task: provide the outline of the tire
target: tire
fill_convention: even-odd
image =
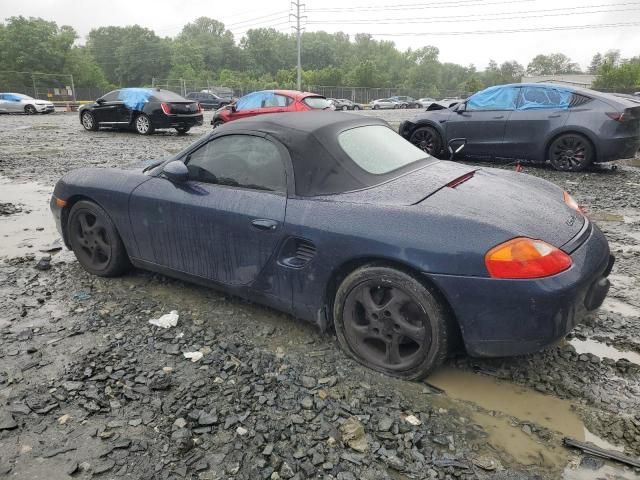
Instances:
[[[418,380],[427,376],[444,361],[448,353],[449,333],[449,323],[446,311],[432,292],[414,277],[399,270],[376,264],[364,265],[346,277],[340,286],[335,297],[333,315],[338,342],[343,350],[358,362],[374,370],[393,376],[409,380]]]
[[[134,122],[134,127],[137,133],[144,135],[152,135],[155,129],[149,117],[145,113],[141,113],[135,117]]]
[[[79,262],[86,271],[92,274],[105,277],[112,277],[121,275],[131,268],[130,261],[123,243],[113,223],[105,211],[98,205],[90,201],[81,200],[72,206],[66,226],[66,232],[72,249]]]
[[[356,104],[353,108],[353,110],[360,110],[360,107],[357,105]]]
[[[423,127],[420,127],[414,130],[409,139],[412,144],[429,154],[435,157],[439,156],[442,149],[442,139],[439,133],[432,127],[427,126]]]
[[[180,135],[184,135],[190,131],[190,127],[177,127],[176,130],[179,136]]]
[[[400,107],[400,109],[406,109],[407,107],[407,105],[405,104],[401,104]]]
[[[380,108],[378,105],[375,105],[371,108],[374,110],[376,110]]]
[[[81,122],[86,131],[97,131],[98,129],[98,125],[95,119],[95,116],[90,112],[87,111],[82,113],[81,118]]]
[[[582,135],[575,133],[570,133],[561,135],[551,142],[548,149],[549,158],[552,165],[556,170],[573,172],[582,171],[593,163],[595,156],[594,149],[590,141]]]
[[[344,104],[341,108],[342,111],[347,111],[348,109],[349,108],[345,105]]]
[[[34,105],[26,105],[24,109],[25,114],[30,115],[32,115],[37,114],[37,110]]]

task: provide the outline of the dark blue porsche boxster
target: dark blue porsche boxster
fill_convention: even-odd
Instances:
[[[170,159],[131,169],[81,169],[68,173],[56,185],[50,206],[65,242],[88,272],[104,276],[122,275],[131,265],[208,285],[284,311],[327,329],[334,328],[341,348],[363,364],[389,374],[413,379],[425,376],[444,359],[453,341],[461,338],[469,355],[500,356],[533,352],[565,336],[587,311],[600,307],[609,288],[608,275],[613,263],[606,238],[582,213],[569,194],[547,181],[520,173],[462,165],[433,158],[400,137],[381,119],[333,112],[306,112],[267,115],[238,121],[220,127]]]

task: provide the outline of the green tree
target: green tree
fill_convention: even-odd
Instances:
[[[571,61],[571,59],[562,53],[554,53],[549,55],[539,54],[527,65],[527,73],[531,75],[551,75],[562,74],[581,73],[580,66],[576,63]]]

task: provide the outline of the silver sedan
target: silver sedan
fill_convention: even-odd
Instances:
[[[52,102],[44,100],[35,99],[27,95],[16,93],[0,93],[0,113],[23,113],[27,114],[46,113],[51,113],[55,111],[55,108]]]

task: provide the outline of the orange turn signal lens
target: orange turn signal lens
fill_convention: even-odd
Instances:
[[[56,197],[55,200],[57,206],[61,208],[63,208],[67,205],[67,201]]]
[[[564,201],[566,205],[573,209],[582,214],[584,214],[584,212],[582,208],[569,193],[565,191],[563,194]]]
[[[557,274],[569,268],[572,264],[571,257],[557,248],[543,241],[522,237],[518,237],[501,244],[489,250],[485,256],[485,264],[491,277],[507,279],[520,279],[541,278]]]

